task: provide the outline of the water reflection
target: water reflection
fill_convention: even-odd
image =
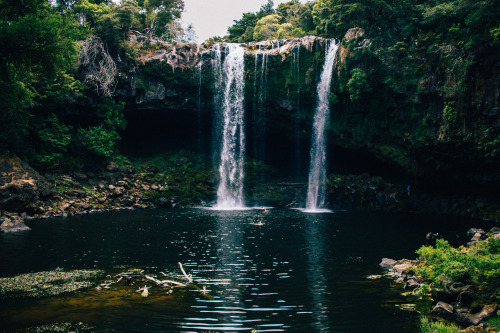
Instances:
[[[327,281],[325,269],[325,264],[333,259],[326,260],[327,256],[325,242],[327,232],[324,221],[321,221],[322,215],[306,215],[305,238],[306,242],[307,266],[307,275],[309,292],[312,298],[312,315],[313,319],[312,326],[319,332],[328,332],[331,328],[328,313],[328,305],[327,296],[331,294],[327,289]]]
[[[196,284],[190,288],[177,288],[170,294],[165,288],[153,287],[147,299],[134,291],[150,282],[139,281],[132,287],[123,285],[99,292],[93,290],[40,300],[1,300],[0,305],[0,329],[14,330],[29,325],[73,321],[96,325],[97,331],[168,332],[249,331],[253,328],[259,332],[418,332],[418,314],[400,311],[396,305],[410,302],[387,280],[367,280],[366,276],[379,273],[378,263],[382,257],[411,258],[429,230],[448,236],[445,232],[458,229],[456,218],[447,225],[441,220],[423,219],[415,216],[363,215],[348,213],[322,214],[304,214],[298,211],[286,210],[212,211],[198,210],[140,211],[75,217],[32,224],[32,231],[15,235],[0,234],[0,276],[60,268],[67,269],[99,268],[116,275],[116,266],[141,268],[158,277],[160,271],[181,275],[177,263],[182,262],[188,274],[192,274]],[[199,291],[205,287],[206,295]]]

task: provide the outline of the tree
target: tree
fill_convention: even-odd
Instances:
[[[262,18],[258,20],[255,26],[253,34],[254,41],[271,40],[278,38],[278,32],[281,27],[280,20],[283,18],[277,14],[272,14]]]
[[[247,35],[251,32],[246,29],[251,28],[252,34],[251,38],[253,38],[253,29],[258,19],[256,14],[250,12],[248,13],[244,13],[242,18],[239,20],[234,20],[235,24],[228,28],[229,35],[225,38],[230,42],[243,42],[239,40],[245,33]]]
[[[59,14],[56,8],[50,6],[48,2],[3,0],[0,7],[0,75],[0,99],[2,103],[2,110],[0,114],[0,147],[4,150],[10,150],[27,155],[27,143],[34,121],[41,112],[40,106],[50,100],[54,102],[63,100],[72,93],[78,93],[78,88],[73,75],[76,68],[77,47],[76,40],[85,39],[85,32],[79,29],[76,21],[69,17]],[[60,91],[66,91],[67,95],[61,98]]]

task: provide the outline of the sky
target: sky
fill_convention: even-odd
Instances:
[[[216,36],[224,37],[227,33],[227,28],[233,24],[233,21],[241,19],[243,13],[250,12],[257,12],[261,6],[267,3],[267,0],[184,0],[185,4],[185,8],[182,16],[183,26],[187,27],[188,24],[192,24],[197,36],[197,42],[200,43],[211,37]],[[274,0],[275,9],[279,3],[287,2],[290,0]],[[307,1],[301,0],[302,4]]]

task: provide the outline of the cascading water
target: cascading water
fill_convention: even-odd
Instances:
[[[325,58],[320,80],[317,89],[317,102],[313,125],[313,131],[310,158],[310,164],[306,205],[305,212],[319,212],[325,201],[325,192],[324,187],[326,179],[326,149],[325,126],[328,122],[330,113],[329,96],[332,75],[339,43],[337,45],[333,39],[327,42]]]
[[[295,84],[296,84],[296,91],[295,106],[296,112],[294,118],[295,141],[296,167],[296,174],[301,176],[302,172],[302,148],[300,130],[300,42],[293,47],[292,52],[292,72]]]
[[[227,53],[223,65],[223,83],[224,85],[221,108],[222,112],[222,145],[219,168],[220,181],[217,193],[217,208],[230,210],[244,207],[243,193],[245,141],[244,118],[244,58],[245,50],[237,44],[227,44]]]
[[[256,160],[264,161],[266,154],[266,121],[267,105],[266,103],[268,95],[267,88],[268,75],[269,51],[261,51],[259,46],[259,50],[255,55],[254,93],[253,124],[252,130],[253,136],[253,155]],[[264,175],[263,171],[259,170],[261,175]],[[260,181],[264,181],[264,177],[262,176]]]
[[[201,90],[202,86],[202,75],[203,63],[201,60],[198,66],[198,89],[197,110],[197,148],[199,152],[202,152],[202,121],[201,117],[202,107]]]
[[[223,88],[223,66],[222,57],[223,53],[221,44],[216,44],[212,47],[211,54],[211,62],[212,75],[214,79],[214,90],[213,105],[215,106],[214,111],[214,122],[212,128],[212,138],[211,142],[212,150],[212,165],[219,165],[221,151],[222,131],[223,126],[222,119],[223,119],[222,112],[222,99],[224,95]]]

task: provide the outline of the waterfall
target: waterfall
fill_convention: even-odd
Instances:
[[[217,209],[236,209],[244,207],[243,195],[244,165],[245,142],[244,119],[244,58],[245,50],[237,44],[227,44],[227,51],[222,70],[223,78],[223,94],[220,98],[222,103],[221,107],[222,115],[222,145],[219,168],[220,181],[217,193]]]
[[[202,138],[202,118],[201,120],[202,104],[201,94],[202,86],[202,77],[203,61],[199,61],[201,62],[198,65],[198,89],[197,110],[197,146],[198,152],[202,152],[203,151]]]
[[[329,104],[329,96],[333,69],[339,44],[336,44],[334,40],[327,41],[325,59],[320,79],[317,89],[317,103],[315,111],[313,126],[313,131],[310,156],[310,164],[308,184],[308,189],[306,203],[306,211],[315,212],[324,205],[325,199],[326,163],[326,134],[325,127],[329,120],[330,105]]]
[[[218,165],[220,159],[222,135],[222,118],[223,120],[222,111],[222,98],[224,94],[223,89],[223,75],[222,48],[221,44],[215,44],[211,50],[211,61],[210,61],[212,72],[212,76],[214,80],[214,96],[213,94],[214,115],[212,129],[212,138],[211,142],[212,150],[212,165]]]
[[[253,121],[253,126],[252,130],[253,136],[253,155],[256,160],[265,161],[266,151],[266,123],[267,103],[268,92],[267,88],[268,74],[269,52],[260,50],[260,44],[259,46],[259,50],[255,55],[254,93]],[[259,69],[259,57],[261,60]],[[264,181],[263,177],[261,177],[261,181]]]
[[[296,84],[296,90],[295,107],[296,111],[294,119],[295,140],[296,170],[296,175],[298,176],[302,174],[302,148],[300,130],[300,43],[297,43],[292,49],[292,72],[295,84]]]

